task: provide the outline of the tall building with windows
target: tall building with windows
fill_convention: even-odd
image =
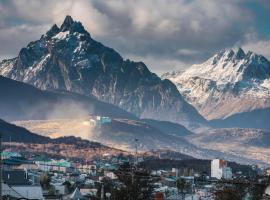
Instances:
[[[211,177],[219,179],[223,178],[226,179],[231,179],[232,177],[232,172],[231,168],[227,166],[227,161],[220,159],[215,159],[211,161]]]

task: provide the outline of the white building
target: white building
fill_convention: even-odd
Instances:
[[[111,179],[118,179],[118,178],[114,173],[109,171],[105,171],[104,173],[104,177],[105,176]]]
[[[223,178],[226,179],[231,179],[232,177],[232,171],[230,167],[227,167],[227,161],[219,159],[215,159],[211,161],[211,177],[219,179]]]

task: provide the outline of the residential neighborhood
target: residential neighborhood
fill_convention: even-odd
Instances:
[[[136,196],[141,199],[170,200],[185,199],[206,199],[215,199],[215,194],[225,188],[229,188],[233,189],[237,184],[243,184],[247,181],[262,185],[265,189],[264,194],[265,198],[270,194],[268,185],[269,181],[269,169],[262,169],[255,166],[250,166],[249,178],[246,176],[246,172],[232,170],[232,168],[228,167],[228,161],[217,159],[211,160],[210,174],[190,168],[183,167],[167,169],[156,169],[150,170],[143,167],[144,158],[136,159],[135,157],[113,156],[106,154],[99,158],[90,162],[76,162],[66,159],[58,159],[51,158],[45,155],[33,155],[30,157],[25,157],[18,152],[2,151],[3,164],[2,173],[3,182],[2,185],[2,195],[7,198],[42,199],[101,199],[105,200],[122,199],[136,199]],[[140,189],[137,195],[129,196],[134,192],[135,183],[140,184]],[[250,195],[246,191],[245,195]],[[145,194],[145,197],[140,196]]]

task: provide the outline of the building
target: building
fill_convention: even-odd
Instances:
[[[270,168],[267,168],[265,171],[267,176],[270,176]]]
[[[20,154],[16,152],[6,151],[4,151],[1,153],[2,159],[6,159],[14,157],[21,157],[21,154]]]
[[[231,179],[232,177],[232,171],[230,167],[227,167],[227,161],[219,159],[215,159],[211,161],[211,177],[214,178],[220,179],[222,178],[227,179]]]
[[[104,171],[104,176],[109,178],[112,179],[118,179],[118,178],[114,172],[108,171]]]
[[[222,174],[222,178],[226,179],[229,180],[227,179],[232,179],[232,171],[230,167],[225,167],[224,169],[223,167]]]
[[[107,123],[111,123],[111,118],[109,117],[101,116],[97,116],[96,118],[99,124],[100,123],[102,125]]]
[[[20,170],[4,170],[3,173],[3,180],[4,184],[3,195],[6,196],[18,198],[31,199],[44,199],[43,197],[42,190],[41,186],[38,184],[33,184],[27,172],[28,171]]]

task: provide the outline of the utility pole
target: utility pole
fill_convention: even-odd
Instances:
[[[102,183],[101,191],[101,195],[100,199],[103,200],[104,200],[104,184]]]
[[[135,142],[135,165],[139,164],[138,163],[138,141],[139,141],[136,137]]]

